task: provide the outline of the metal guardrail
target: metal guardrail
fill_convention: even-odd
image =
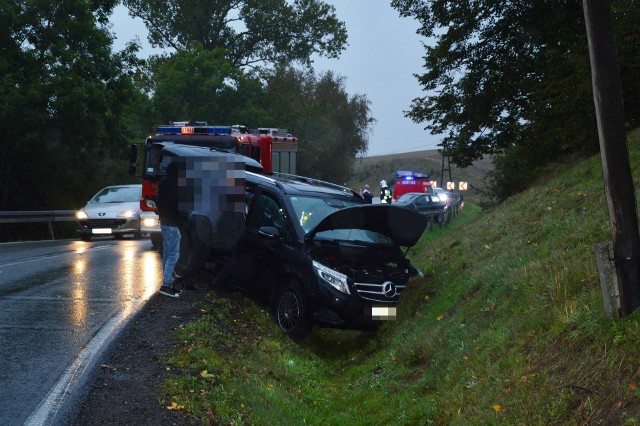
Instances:
[[[55,222],[71,222],[76,220],[75,216],[76,210],[46,210],[44,211],[0,211],[0,224],[23,223],[35,223],[39,222],[43,223],[47,223],[50,239],[55,239],[52,223]]]
[[[50,239],[55,240],[52,223],[57,222],[72,222],[76,220],[75,216],[76,210],[46,210],[44,211],[0,211],[0,224],[23,223],[47,223]],[[436,222],[436,218],[440,213],[428,214],[428,228],[431,229],[434,223],[441,226],[450,223],[453,217],[458,214],[464,204],[462,195],[450,193],[451,199],[451,203],[445,214],[445,221]]]
[[[428,221],[428,230],[432,230],[434,224],[440,226],[440,227],[448,225],[453,219],[456,215],[460,213],[464,205],[464,199],[462,195],[454,193],[448,193],[449,197],[450,203],[448,207],[445,211],[441,212],[435,212],[426,214]],[[440,218],[442,220],[437,220]]]

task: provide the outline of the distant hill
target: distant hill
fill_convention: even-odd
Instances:
[[[414,152],[376,156],[363,157],[356,160],[353,177],[347,182],[347,186],[359,191],[365,184],[369,184],[374,196],[379,195],[379,182],[384,179],[391,186],[393,185],[396,171],[405,170],[428,174],[432,180],[436,180],[438,185],[444,187],[441,179],[443,164],[442,155],[436,150],[427,150]],[[488,199],[482,192],[486,187],[485,176],[487,171],[492,169],[493,165],[490,159],[483,159],[464,169],[451,165],[451,178],[456,184],[456,193],[458,182],[463,181],[468,182],[468,191],[460,191],[465,199],[476,204],[481,204]],[[445,182],[449,180],[449,171],[445,170],[444,175]],[[445,168],[449,167],[445,163]]]

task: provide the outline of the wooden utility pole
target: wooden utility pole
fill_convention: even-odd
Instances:
[[[593,92],[597,121],[605,187],[611,227],[615,267],[619,285],[621,314],[627,316],[640,306],[640,240],[636,210],[635,193],[629,161],[621,87],[613,29],[613,22],[609,0],[583,0],[583,5],[590,56]]]
[[[445,171],[448,171],[449,179],[449,181],[452,181],[452,178],[450,162],[450,156],[443,151],[442,154],[442,159],[441,178],[440,187],[446,189],[444,190],[448,190],[448,189],[445,183]],[[445,156],[446,158],[446,169],[445,166]]]

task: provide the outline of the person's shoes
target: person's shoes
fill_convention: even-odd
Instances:
[[[175,287],[174,285],[173,289],[176,294],[179,295],[182,293],[182,290],[180,289],[175,288]]]
[[[173,286],[175,289],[176,285],[181,285],[185,278],[184,276],[174,271],[172,274],[173,282]]]
[[[174,298],[178,298],[179,297],[179,293],[173,288],[172,287],[163,285],[160,289],[159,293],[166,296]]]

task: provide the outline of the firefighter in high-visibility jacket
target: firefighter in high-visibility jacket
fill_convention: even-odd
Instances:
[[[380,200],[381,204],[391,204],[392,198],[392,194],[385,180],[382,180],[380,183],[381,190],[380,191]]]

